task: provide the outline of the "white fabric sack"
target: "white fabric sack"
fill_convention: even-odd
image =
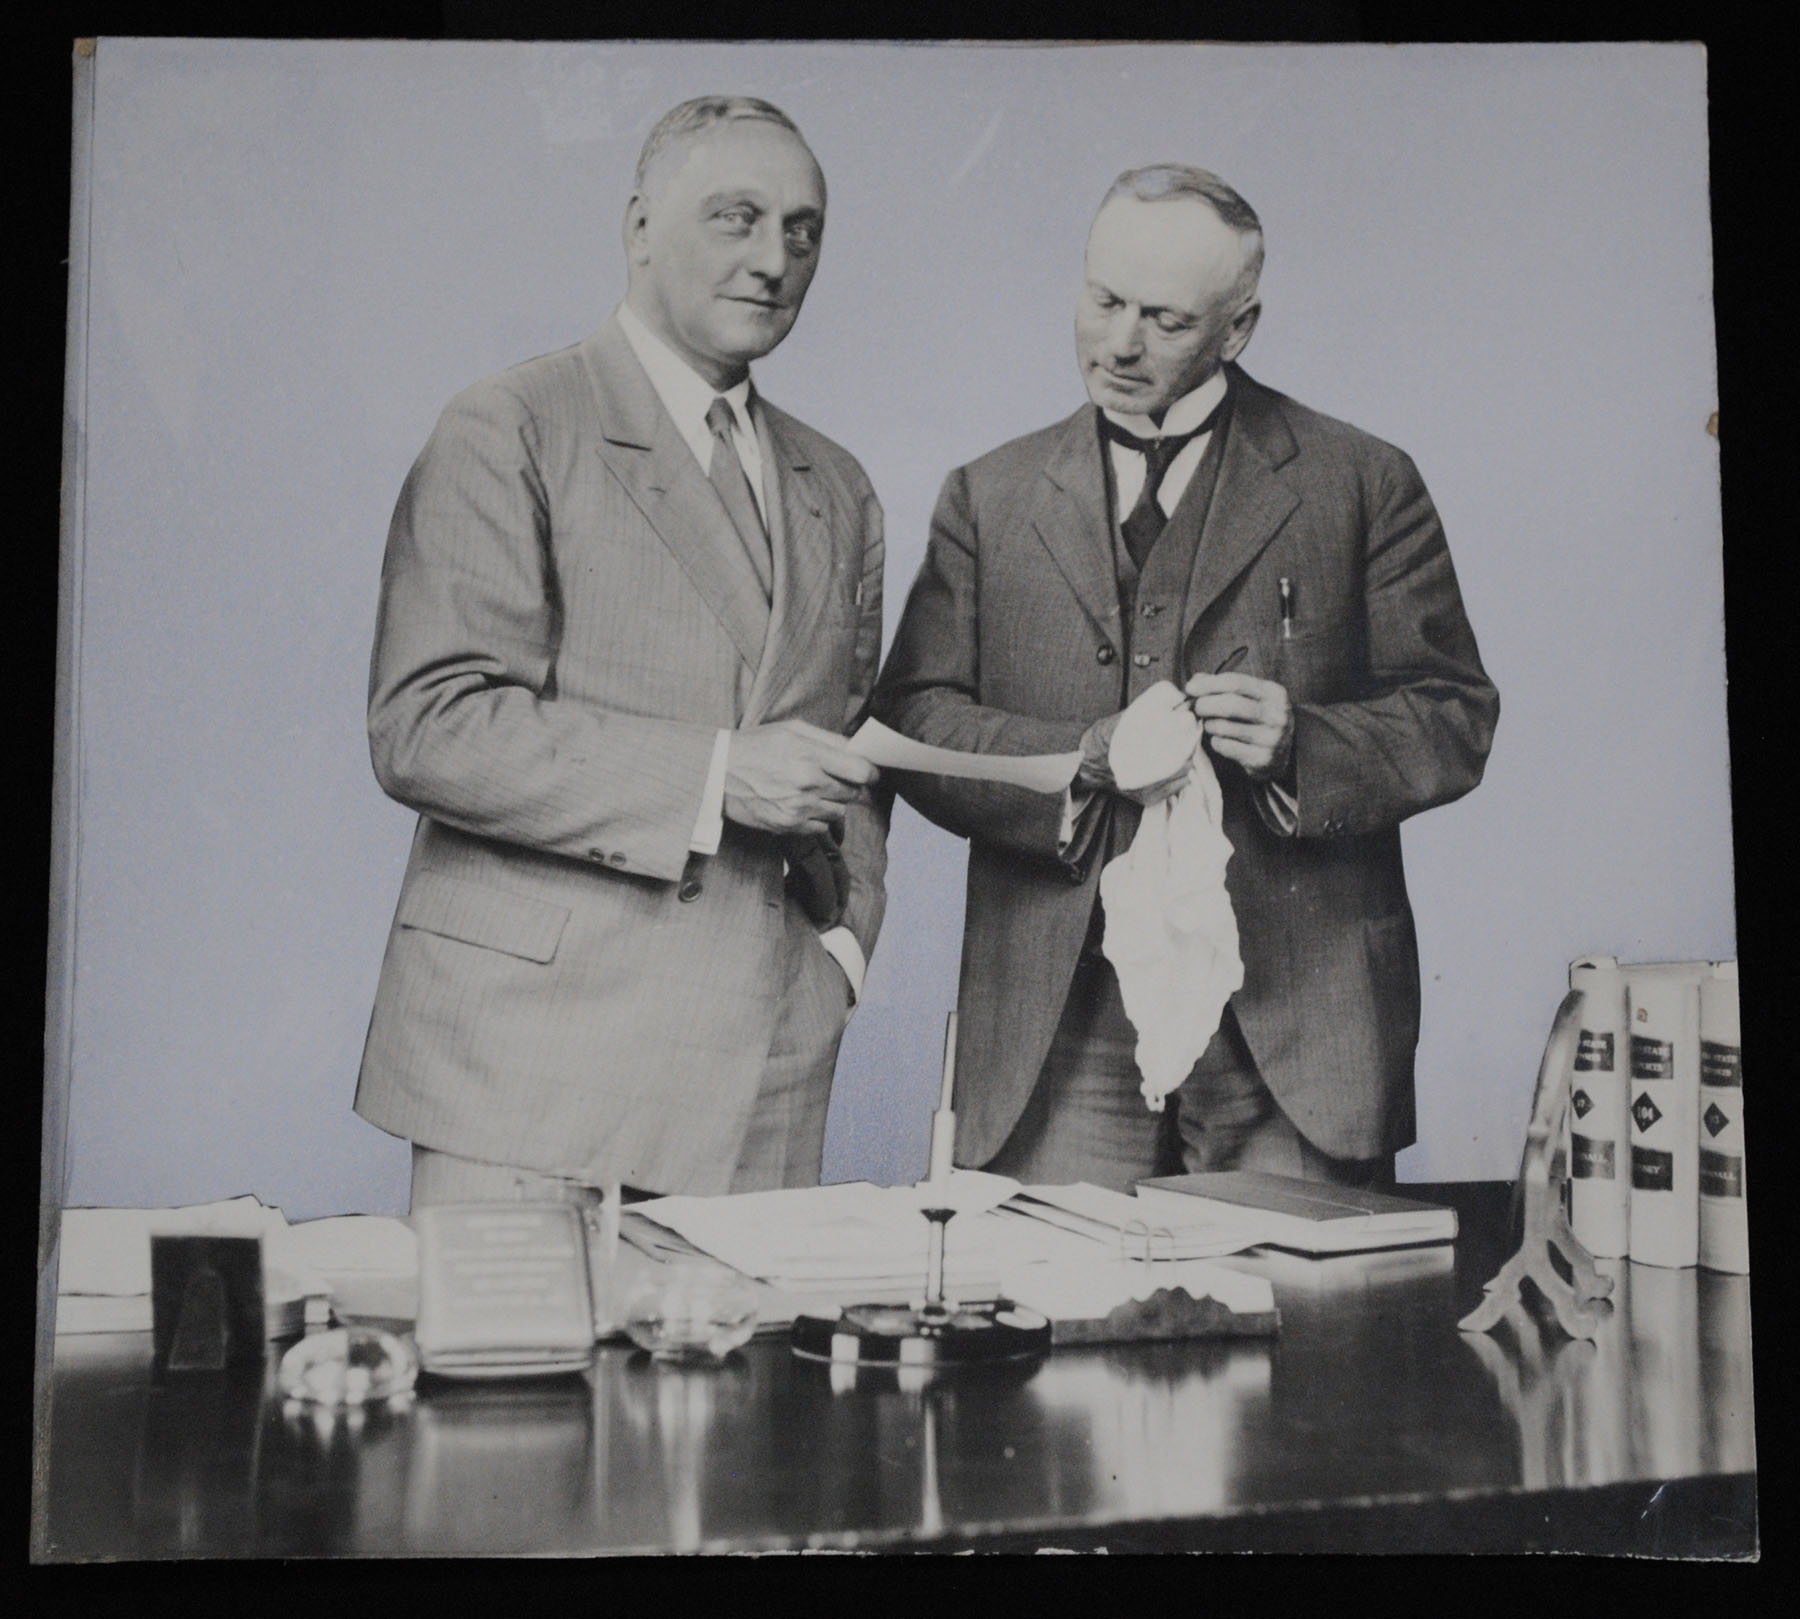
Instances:
[[[1104,914],[1103,952],[1115,968],[1125,1010],[1138,1035],[1136,1058],[1147,1108],[1159,1112],[1168,1093],[1178,1088],[1217,1031],[1225,1005],[1244,981],[1237,929],[1224,879],[1232,848],[1222,829],[1223,799],[1217,777],[1201,743],[1201,729],[1177,687],[1160,681],[1129,707],[1115,731],[1108,754],[1116,784],[1138,787],[1175,775],[1185,748],[1188,774],[1184,785],[1172,796],[1146,808],[1131,848],[1103,868],[1100,885]]]

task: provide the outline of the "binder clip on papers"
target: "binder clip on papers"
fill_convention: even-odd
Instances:
[[[944,1257],[947,1225],[957,1211],[951,1160],[955,1119],[952,1109],[958,1013],[948,1015],[940,1104],[933,1116],[929,1177],[916,1187],[927,1228],[926,1272],[924,1296],[909,1306],[866,1304],[846,1306],[834,1317],[803,1314],[795,1317],[791,1343],[795,1355],[840,1366],[886,1367],[923,1372],[945,1371],[961,1367],[1023,1361],[1042,1355],[1051,1346],[1052,1324],[1044,1314],[1004,1299],[965,1303],[946,1297]]]

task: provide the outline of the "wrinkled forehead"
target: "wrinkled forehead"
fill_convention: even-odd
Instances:
[[[702,129],[676,137],[654,159],[645,173],[643,190],[651,195],[693,191],[709,192],[736,187],[783,193],[786,198],[802,198],[822,209],[825,201],[825,179],[814,155],[798,133],[766,118],[741,117],[721,120]]]

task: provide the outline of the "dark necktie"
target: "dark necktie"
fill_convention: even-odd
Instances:
[[[1102,413],[1101,421],[1103,436],[1144,456],[1145,480],[1135,505],[1120,525],[1133,564],[1141,570],[1168,521],[1156,497],[1172,462],[1192,440],[1212,430],[1218,418],[1220,407],[1216,407],[1199,426],[1186,433],[1143,439],[1122,428]]]
[[[733,411],[724,396],[715,397],[704,418],[714,438],[708,476],[724,503],[754,569],[766,600],[772,600],[772,569],[770,543],[754,494],[733,442]]]

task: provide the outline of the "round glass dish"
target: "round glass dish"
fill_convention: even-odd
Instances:
[[[630,1339],[660,1360],[720,1360],[753,1336],[757,1319],[755,1289],[749,1278],[719,1262],[702,1258],[675,1258],[661,1265],[632,1288],[625,1301],[623,1327]]]

